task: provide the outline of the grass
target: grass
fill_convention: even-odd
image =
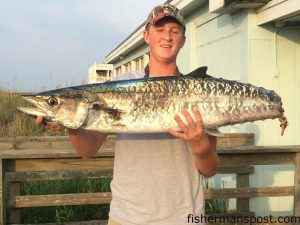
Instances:
[[[206,200],[205,203],[205,214],[221,214],[226,213],[228,212],[228,208],[229,200],[227,199],[213,199],[209,200]],[[210,179],[205,179],[204,182],[204,186],[206,189],[210,189],[214,188],[214,187]]]
[[[34,119],[27,115],[21,114],[23,113],[18,112],[16,108],[20,106],[28,106],[29,104],[25,100],[21,98],[19,93],[12,93],[0,91],[0,137],[28,136],[54,135],[55,134],[45,131],[42,126],[38,127],[35,123]],[[60,135],[62,134],[57,134]]]
[[[80,221],[97,220],[107,220],[108,216],[109,208],[109,204],[104,204],[102,205],[93,205],[71,206],[41,207],[25,208],[21,210],[21,222],[34,224],[35,223],[48,223],[53,222],[57,223],[66,222]],[[21,188],[21,195],[37,195],[56,194],[79,193],[110,192],[110,186],[109,186],[111,179],[109,178],[104,178],[102,179],[80,179],[57,181],[36,181],[26,182],[22,183]],[[9,210],[7,217],[9,220]]]
[[[76,221],[95,220],[103,220],[108,218],[109,205],[85,205],[83,206],[69,206],[47,207],[30,208],[22,210],[21,221],[24,223],[36,223],[57,222],[55,223],[64,222]],[[22,195],[51,194],[81,193],[105,192],[110,191],[109,182],[110,184],[110,179],[86,179],[84,180],[75,180],[53,181],[44,181],[28,182],[23,185],[21,191]]]

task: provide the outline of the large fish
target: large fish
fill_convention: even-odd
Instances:
[[[180,113],[183,107],[191,110],[195,106],[199,108],[202,116],[204,128],[211,133],[219,127],[229,125],[267,119],[280,118],[281,135],[288,124],[284,114],[281,98],[273,91],[240,82],[214,78],[206,74],[207,67],[201,67],[187,75],[116,81],[63,88],[31,95],[22,96],[36,107],[18,107],[21,112],[35,116],[43,116],[47,122],[54,122],[73,129],[81,128],[106,132],[114,132],[118,133],[125,132],[164,132],[167,128],[180,129],[174,119],[174,115]]]

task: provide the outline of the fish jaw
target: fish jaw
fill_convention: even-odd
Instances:
[[[38,108],[28,107],[17,107],[17,110],[25,114],[26,114],[36,117],[38,116],[47,117],[47,114],[39,109]]]
[[[35,95],[22,95],[21,97],[32,104],[35,107],[17,107],[17,111],[18,110],[23,113],[33,116],[41,116],[47,118],[47,120],[52,121],[53,115],[53,113],[45,103],[45,101],[39,97]]]

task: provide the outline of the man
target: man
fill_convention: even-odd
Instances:
[[[182,110],[182,115],[173,115],[182,131],[180,132],[170,129],[165,133],[143,134],[118,134],[115,149],[114,177],[111,184],[112,196],[108,225],[175,225],[192,224],[192,221],[188,220],[189,214],[200,216],[204,213],[204,202],[202,180],[201,174],[207,177],[215,175],[218,165],[218,160],[216,152],[216,138],[208,135],[204,131],[199,110],[194,108],[191,115],[186,108]],[[165,4],[156,7],[152,10],[147,19],[143,38],[150,48],[150,59],[145,71],[123,74],[119,78],[130,77],[134,74],[136,78],[144,76],[156,77],[163,76],[175,76],[180,75],[176,62],[178,53],[185,43],[185,24],[181,12],[171,4]],[[86,159],[92,157],[99,149],[108,134],[80,129],[74,130],[68,129],[69,137],[75,149],[82,158]],[[45,125],[50,129],[55,130],[61,128]],[[39,125],[42,121],[42,118],[38,117],[36,121]]]

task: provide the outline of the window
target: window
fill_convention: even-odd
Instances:
[[[115,69],[116,71],[116,75],[122,74],[121,73],[121,66],[120,66]]]
[[[144,68],[143,61],[143,57],[140,57],[134,60],[135,64],[136,70],[142,70]]]
[[[127,63],[124,65],[124,69],[126,73],[127,72],[131,71],[131,63],[129,63],[131,62]]]

